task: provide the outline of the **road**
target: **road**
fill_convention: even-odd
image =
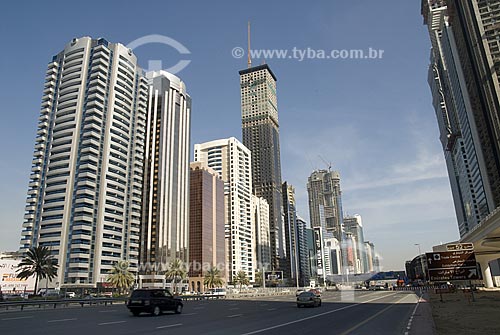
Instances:
[[[0,312],[0,327],[2,334],[68,334],[72,335],[115,334],[181,334],[185,335],[212,334],[290,334],[364,334],[377,335],[404,334],[410,317],[419,298],[411,292],[372,291],[343,291],[341,292],[325,292],[322,296],[322,306],[314,308],[297,308],[294,295],[252,298],[233,300],[185,301],[183,313],[179,315],[170,313],[155,317],[144,315],[133,318],[124,305],[72,307],[66,308]]]

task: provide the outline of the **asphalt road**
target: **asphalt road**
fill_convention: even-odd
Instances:
[[[404,334],[410,317],[418,299],[412,292],[375,291],[377,292],[353,291],[349,292],[327,292],[322,295],[322,306],[313,308],[297,308],[294,295],[263,298],[232,300],[184,301],[184,312],[179,315],[167,313],[157,317],[145,315],[133,318],[124,305],[72,307],[66,308],[0,312],[0,329],[2,334],[66,334],[72,335],[115,334],[219,334],[340,334],[364,334],[377,335]]]

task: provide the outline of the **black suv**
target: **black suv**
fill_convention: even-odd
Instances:
[[[160,315],[164,311],[173,311],[178,314],[182,313],[183,305],[182,300],[178,298],[174,298],[172,294],[168,290],[160,289],[137,289],[132,292],[130,297],[126,304],[128,309],[131,311],[134,316],[138,316],[142,312],[150,313],[156,316]]]

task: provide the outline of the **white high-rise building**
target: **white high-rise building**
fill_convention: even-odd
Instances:
[[[146,73],[149,91],[144,167],[144,185],[142,218],[143,228],[141,234],[141,252],[140,259],[142,264],[167,264],[175,259],[179,259],[184,262],[188,262],[189,202],[189,163],[191,99],[187,92],[185,84],[176,76],[165,71],[155,71]]]
[[[270,229],[269,220],[269,206],[266,199],[252,195],[252,215],[254,222],[253,222],[255,234],[255,251],[256,267],[259,271],[266,270],[271,270],[272,266],[271,261]]]
[[[30,180],[20,248],[22,252],[33,246],[48,246],[59,263],[58,277],[53,281],[61,286],[70,285],[83,285],[94,286],[99,282],[103,282],[115,263],[120,260],[129,260],[132,272],[137,271],[139,251],[141,192],[143,177],[143,161],[147,106],[147,83],[131,50],[120,44],[110,43],[104,39],[74,38],[60,53],[53,57],[47,68]]]
[[[236,274],[240,271],[245,271],[250,281],[254,281],[254,272],[256,264],[255,258],[255,234],[252,216],[252,188],[251,151],[235,138],[227,138],[194,145],[194,161],[205,163],[219,173],[225,183],[226,223],[226,241],[227,247],[226,251],[228,264],[228,281],[232,282]]]

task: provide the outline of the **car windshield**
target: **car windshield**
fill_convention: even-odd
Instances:
[[[150,291],[144,290],[136,290],[132,292],[131,297],[132,298],[149,298],[150,296]]]
[[[309,292],[303,292],[298,296],[303,297],[313,296],[313,293]]]

